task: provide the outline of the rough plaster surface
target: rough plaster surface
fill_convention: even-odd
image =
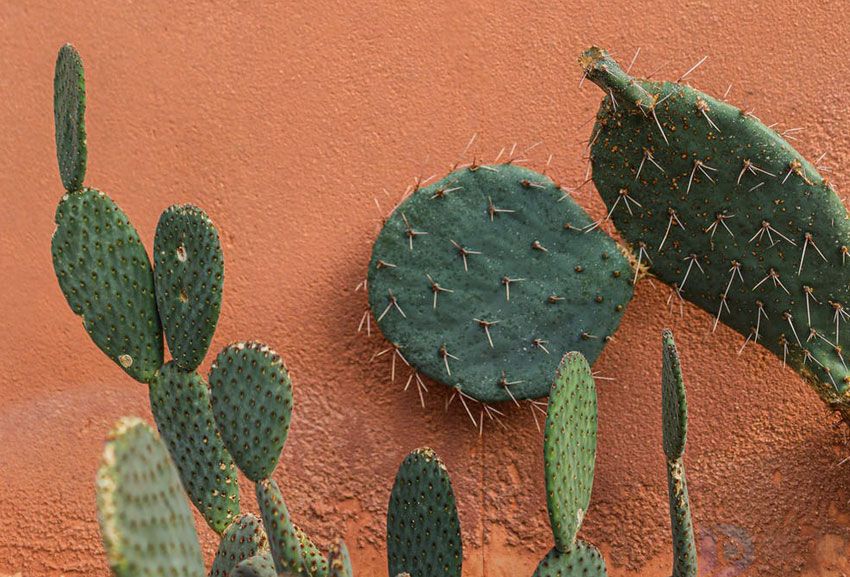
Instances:
[[[848,91],[850,19],[843,3],[695,1],[617,2],[384,2],[101,2],[4,2],[0,8],[0,105],[1,277],[0,390],[0,575],[101,577],[107,574],[96,528],[93,483],[103,437],[119,415],[150,416],[145,388],[131,380],[94,348],[64,301],[52,274],[49,246],[54,208],[62,192],[54,157],[51,87],[55,52],[64,41],[74,41],[87,63],[89,156],[87,183],[104,189],[128,212],[149,248],[159,212],[173,202],[194,202],[206,208],[221,230],[227,266],[222,318],[211,350],[237,339],[262,338],[284,355],[296,381],[296,412],[282,462],[275,474],[298,521],[324,545],[337,533],[348,539],[359,574],[384,575],[383,518],[395,468],[408,450],[427,444],[438,450],[452,472],[464,529],[466,576],[527,576],[550,546],[542,481],[541,441],[529,411],[504,407],[506,430],[488,422],[480,438],[456,402],[444,413],[446,393],[434,384],[422,410],[415,391],[402,391],[405,376],[390,384],[388,364],[368,359],[386,343],[355,333],[367,299],[354,289],[362,279],[381,216],[372,198],[386,211],[415,176],[445,172],[477,132],[473,153],[491,159],[503,145],[545,142],[531,153],[540,167],[552,152],[552,171],[570,186],[584,180],[583,146],[600,93],[590,84],[579,90],[576,56],[592,42],[608,47],[626,61],[641,46],[636,72],[675,78],[707,53],[711,58],[690,78],[700,88],[722,93],[733,82],[732,101],[752,107],[765,122],[807,127],[796,144],[810,158],[827,149],[839,192],[849,185]],[[660,434],[659,333],[664,325],[675,329],[688,382],[691,422],[687,462],[704,575],[842,575],[850,547],[850,448],[813,393],[768,353],[749,347],[738,357],[742,338],[721,327],[711,335],[709,317],[688,306],[672,315],[665,305],[670,289],[644,281],[614,341],[594,367],[610,379],[599,382],[601,417],[596,485],[583,533],[605,551],[613,575],[669,576],[670,546]],[[602,203],[588,184],[575,197],[596,216],[603,214]],[[207,554],[215,549],[212,533],[202,529]]]

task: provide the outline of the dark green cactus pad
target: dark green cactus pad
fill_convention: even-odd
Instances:
[[[249,479],[256,482],[269,477],[276,466],[288,433],[293,400],[291,382],[282,358],[264,344],[253,342],[231,344],[224,348],[215,359],[210,372],[210,382],[212,394],[212,406],[217,425],[225,444],[237,465]]]
[[[850,417],[850,401],[846,396],[850,375],[841,347],[850,342],[847,329],[850,324],[850,258],[850,222],[841,201],[818,171],[775,131],[748,113],[683,84],[642,80],[630,77],[603,51],[594,47],[580,59],[588,78],[602,87],[606,96],[596,117],[591,154],[594,181],[611,212],[613,220],[642,264],[674,288],[682,298],[692,301],[748,338],[747,344],[761,343],[800,372],[832,408]],[[635,201],[626,208],[624,198]]]
[[[252,514],[243,514],[236,518],[227,528],[222,535],[212,566],[209,577],[230,577],[232,571],[239,563],[254,556],[268,551],[268,541],[260,519]]]
[[[157,226],[154,244],[155,281],[157,302],[168,347],[175,361],[185,370],[194,370],[203,361],[213,336],[220,312],[224,274],[223,257],[218,233],[212,222],[203,210],[193,205],[174,205],[163,211]]]
[[[328,560],[321,552],[305,532],[301,530],[298,526],[293,524],[297,536],[301,545],[302,554],[304,569],[310,577],[327,577],[329,569],[328,566]]]
[[[578,540],[572,549],[566,553],[554,548],[542,559],[532,577],[603,577],[608,575],[603,557],[597,548],[591,544]]]
[[[296,532],[292,524],[289,513],[275,480],[265,479],[257,483],[256,488],[257,501],[269,541],[270,549],[275,566],[278,573],[289,572],[300,574],[303,568],[303,561],[301,545]]]
[[[65,194],[57,207],[55,217],[56,229],[51,240],[54,270],[65,297],[73,312],[82,317],[84,326],[97,346],[136,380],[150,384],[163,362],[163,344],[161,327],[156,305],[153,274],[148,256],[136,231],[123,211],[105,193],[87,188],[80,191]]]
[[[193,522],[192,514],[183,492],[179,477],[165,446],[149,426],[138,418],[123,418],[109,435],[96,481],[98,518],[107,559],[114,574],[119,577],[161,577],[165,575],[179,577],[201,577],[205,575],[203,560]]]
[[[341,538],[330,549],[328,558],[329,568],[329,573],[330,577],[353,577],[353,571],[350,558],[347,547]]]
[[[566,552],[571,549],[590,502],[595,464],[597,433],[597,400],[594,382],[588,362],[580,353],[570,352],[565,355],[560,365],[550,394],[544,438],[544,457],[548,512],[557,550]]]
[[[600,230],[582,230],[593,226],[590,218],[557,184],[542,174],[511,164],[462,168],[430,186],[415,191],[391,214],[374,244],[368,277],[370,307],[384,335],[416,369],[485,403],[546,396],[561,354],[569,350],[581,351],[593,362],[618,325],[624,308],[632,296],[632,269],[615,242]]]
[[[163,366],[158,377],[149,386],[151,409],[159,431],[176,464],[185,488],[190,498],[213,530],[220,534],[227,528],[239,513],[239,494],[236,468],[217,431],[210,403],[210,393],[207,384],[197,372],[184,372],[172,361]]]
[[[75,192],[81,188],[85,176],[87,156],[85,120],[86,96],[83,64],[80,55],[72,45],[66,44],[59,51],[55,67],[54,84],[54,112],[56,148],[60,174],[63,185],[68,192]]]
[[[241,562],[235,567],[229,577],[284,577],[290,573],[278,575],[272,557],[270,553],[264,553],[256,555]]]
[[[672,577],[696,577],[698,568],[697,555],[684,464],[681,458],[667,461],[668,492],[669,506],[674,553]]]
[[[400,465],[390,497],[387,516],[387,551],[389,576],[407,572],[413,577],[460,577],[462,565],[462,545],[459,522],[454,495],[447,470],[434,451],[426,447],[411,452]]]
[[[662,335],[662,412],[663,446],[667,459],[674,460],[682,457],[685,448],[687,432],[687,405],[684,381],[682,374],[679,356],[671,331],[665,330]]]

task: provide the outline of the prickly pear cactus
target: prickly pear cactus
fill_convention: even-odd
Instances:
[[[343,540],[341,539],[332,545],[329,555],[329,573],[330,577],[353,577],[353,571],[348,550]]]
[[[548,511],[557,549],[566,552],[572,548],[590,501],[595,464],[597,428],[597,404],[595,386],[587,360],[580,353],[570,352],[565,355],[560,365],[551,391],[547,414],[544,442],[544,456]]]
[[[298,575],[304,571],[304,567],[301,544],[295,531],[287,508],[276,482],[270,479],[266,479],[257,483],[256,488],[257,500],[269,541],[271,553],[277,573],[290,572]]]
[[[599,110],[592,138],[591,156],[594,181],[619,231],[629,242],[636,259],[664,281],[672,285],[681,298],[688,299],[747,337],[747,344],[761,343],[801,373],[831,408],[850,418],[850,400],[846,395],[850,376],[842,348],[848,341],[850,286],[848,281],[850,225],[845,208],[826,179],[779,134],[751,114],[683,84],[650,81],[631,77],[604,51],[595,47],[582,54],[581,64],[587,77],[602,88],[606,95]]]
[[[270,553],[266,552],[249,558],[239,563],[233,570],[229,577],[286,577],[294,574],[287,572],[278,574],[274,562]]]
[[[304,568],[307,573],[310,577],[327,577],[329,569],[328,564],[328,560],[321,552],[305,532],[300,529],[297,525],[293,524],[296,534],[301,546]]]
[[[260,555],[268,551],[268,541],[260,519],[252,514],[243,514],[236,518],[222,535],[210,573],[208,577],[229,577],[234,568],[240,563],[256,555]]]
[[[600,230],[591,230],[591,218],[548,176],[511,164],[461,168],[432,185],[415,191],[389,217],[374,245],[368,278],[370,306],[382,331],[411,365],[439,382],[459,387],[464,393],[485,402],[545,396],[561,355],[568,350],[580,350],[593,362],[615,329],[632,294],[632,270],[615,242]]]
[[[448,473],[445,467],[433,450],[425,448],[411,452],[404,460],[399,468],[389,502],[387,517],[387,551],[389,576],[407,572],[412,577],[460,577],[462,564],[462,543],[455,499]]]
[[[194,527],[192,514],[184,495],[178,474],[164,445],[148,425],[136,418],[124,418],[110,434],[96,481],[98,515],[104,546],[110,566],[117,577],[159,577],[166,575],[181,577],[204,577],[205,573],[201,551]]]
[[[696,550],[683,457],[685,447],[687,430],[687,406],[684,382],[679,357],[672,334],[669,330],[664,330],[662,337],[662,407],[663,445],[667,460],[668,493],[672,535],[674,548],[674,560],[673,577],[696,577],[698,567]]]
[[[59,51],[55,67],[54,84],[54,113],[56,149],[60,175],[64,188],[69,192],[75,192],[81,188],[85,176],[87,156],[85,122],[85,112],[86,104],[84,70],[80,55],[72,45],[66,44]]]
[[[566,552],[560,551],[557,547],[552,549],[540,562],[532,577],[605,577],[607,572],[604,560],[597,548],[590,544],[577,539],[572,549]]]
[[[198,373],[182,371],[173,361],[163,365],[158,377],[151,382],[149,389],[151,409],[159,431],[174,460],[190,498],[212,528],[218,533],[222,533],[239,513],[239,498],[236,468],[217,431],[210,403],[210,394],[207,384]]]
[[[169,349],[176,363],[184,370],[192,371],[201,363],[210,345],[220,312],[224,272],[223,257],[218,232],[210,219],[202,209],[192,205],[174,205],[163,211],[157,226],[154,244],[155,279],[157,303]]]
[[[231,344],[222,350],[213,362],[210,373],[210,380],[213,413],[223,441],[239,467],[251,481],[258,482],[269,477],[277,464],[288,433],[292,407],[292,387],[285,365],[280,356],[264,344],[253,342]]]

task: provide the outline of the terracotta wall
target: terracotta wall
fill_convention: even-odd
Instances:
[[[457,403],[444,412],[446,391],[434,384],[421,407],[416,393],[389,381],[389,364],[369,361],[385,342],[355,333],[367,300],[355,288],[363,278],[381,214],[416,177],[446,172],[475,133],[478,158],[493,158],[503,145],[543,143],[532,154],[539,167],[552,152],[554,172],[569,185],[584,180],[583,144],[600,94],[590,83],[579,89],[578,53],[593,42],[610,48],[625,61],[641,48],[635,71],[674,79],[706,54],[710,59],[690,77],[697,87],[721,93],[732,83],[731,101],[751,107],[765,122],[805,128],[796,144],[809,157],[826,150],[839,193],[847,188],[850,150],[848,93],[850,22],[845,2],[584,1],[331,2],[5,1],[0,6],[0,192],[0,320],[0,574],[106,576],[95,518],[93,480],[104,436],[119,415],[149,416],[146,392],[98,352],[66,305],[53,276],[49,247],[54,206],[62,193],[54,156],[51,89],[55,52],[63,42],[74,41],[86,61],[89,96],[89,183],[107,191],[129,213],[149,248],[159,212],[173,202],[194,202],[206,208],[221,229],[226,257],[225,306],[212,350],[236,339],[264,339],[285,356],[296,381],[296,413],[277,477],[298,520],[324,545],[337,533],[348,539],[360,575],[384,575],[384,511],[395,469],[407,450],[426,444],[438,449],[453,475],[464,530],[466,576],[528,576],[550,545],[542,480],[541,438],[529,412],[505,407],[504,429],[488,421],[480,437]],[[703,575],[839,575],[850,570],[850,465],[845,435],[801,381],[766,352],[750,347],[737,356],[742,339],[723,327],[710,334],[710,317],[686,306],[683,315],[667,311],[668,288],[644,281],[614,341],[598,362],[601,415],[597,479],[583,534],[604,549],[613,575],[669,576],[670,545],[660,433],[659,331],[667,325],[677,332],[690,393],[689,479],[702,546]],[[576,198],[596,216],[603,214],[602,203],[589,185]],[[207,553],[215,546],[210,530],[201,529]]]

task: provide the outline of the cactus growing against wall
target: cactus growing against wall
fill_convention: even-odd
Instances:
[[[831,408],[850,419],[850,374],[843,351],[850,319],[850,285],[847,281],[850,228],[846,210],[827,179],[774,130],[750,113],[683,84],[645,80],[629,76],[603,49],[591,48],[579,59],[585,75],[605,91],[591,139],[592,176],[616,226],[630,244],[636,260],[673,287],[677,297],[689,300],[702,308],[746,337],[746,344],[762,344],[797,370]]]

